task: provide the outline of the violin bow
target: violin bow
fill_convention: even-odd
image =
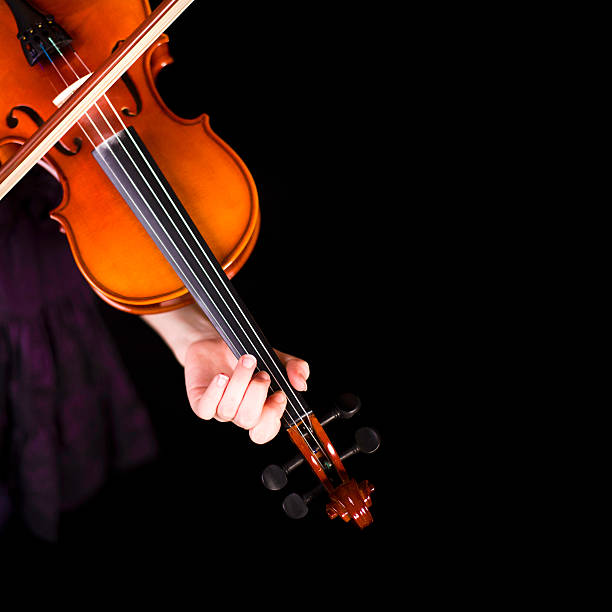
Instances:
[[[202,252],[208,256],[208,265],[218,275],[224,294],[229,296],[226,306],[234,317],[244,317],[245,325],[242,330],[251,328],[253,346],[261,345],[270,362],[263,364],[279,370],[279,384],[285,392],[295,397],[295,404],[299,409],[292,416],[287,409],[286,426],[289,436],[301,453],[301,457],[282,467],[269,465],[261,476],[266,488],[277,490],[286,484],[286,475],[301,463],[307,463],[320,481],[317,491],[327,491],[330,500],[326,507],[329,518],[341,517],[346,522],[353,520],[361,529],[371,524],[371,494],[375,489],[367,480],[359,483],[349,477],[343,463],[346,458],[358,452],[369,453],[376,451],[379,444],[378,434],[368,428],[363,428],[356,433],[357,444],[346,453],[339,456],[322,426],[337,417],[350,418],[357,410],[360,404],[359,400],[349,399],[349,408],[337,408],[335,415],[320,422],[301,400],[280,373],[280,367],[273,357],[273,350],[251,323],[246,309],[232,291],[229,281],[202,239]],[[82,83],[20,149],[0,169],[0,198],[4,197],[23,177],[68,131],[182,13],[195,0],[165,0],[144,20],[88,79]],[[282,505],[290,518],[300,518],[306,514],[308,503],[315,494],[315,490],[305,496],[290,494]],[[105,151],[96,151],[97,155],[112,169],[112,161],[103,159]],[[217,326],[218,331],[231,334],[235,331]],[[207,314],[207,303],[196,300]],[[112,152],[112,143],[106,146]],[[152,172],[154,163],[148,167]]]

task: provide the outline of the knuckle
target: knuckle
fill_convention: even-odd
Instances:
[[[256,417],[250,416],[246,416],[242,417],[238,415],[233,421],[236,425],[244,429],[251,429],[257,424],[258,420]]]
[[[218,407],[217,414],[221,419],[226,420],[232,420],[236,414],[237,408],[234,403],[226,402],[222,402]]]
[[[250,429],[256,425],[259,420],[261,412],[261,406],[260,406],[254,402],[250,402],[240,406],[233,420],[234,423],[240,427],[246,429]]]
[[[231,420],[237,412],[241,398],[236,394],[226,390],[226,391],[221,399],[218,404],[217,411],[218,415],[229,420]]]

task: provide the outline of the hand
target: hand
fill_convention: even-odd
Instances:
[[[249,431],[249,436],[255,443],[262,444],[271,440],[279,431],[281,424],[280,420],[286,406],[287,398],[281,390],[267,396],[271,378],[267,372],[261,371],[254,375],[257,362],[253,355],[243,355],[240,359],[236,359],[221,337],[204,339],[193,342],[188,348],[185,355],[185,377],[187,394],[191,406],[196,415],[207,420],[214,418],[219,421],[230,422]],[[309,374],[309,367],[305,361],[279,351],[275,351],[281,362],[285,365],[290,383],[298,390],[302,391],[306,389],[306,380]]]
[[[143,315],[142,319],[162,337],[185,369],[186,390],[191,407],[200,418],[231,422],[249,431],[250,438],[257,443],[265,443],[272,439],[280,429],[280,419],[285,408],[287,400],[283,392],[279,391],[267,397],[270,379],[267,373],[261,372],[253,376],[256,364],[245,363],[244,356],[237,360],[212,325],[197,306],[191,305],[173,311],[151,315]],[[275,351],[281,362],[286,368],[290,383],[299,391],[306,390],[306,380],[309,375],[309,366],[305,361],[279,351]]]

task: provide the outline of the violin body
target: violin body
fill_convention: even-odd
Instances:
[[[364,430],[356,438],[356,445],[343,454],[337,452],[302,395],[290,384],[283,365],[229,280],[248,259],[258,237],[260,220],[257,192],[249,170],[235,152],[212,131],[206,114],[189,121],[176,116],[165,104],[155,86],[156,77],[171,61],[166,34],[160,36],[163,12],[186,7],[192,0],[164,0],[152,14],[147,0],[124,2],[113,0],[36,0],[35,20],[24,30],[14,9],[33,11],[20,0],[8,0],[0,5],[0,36],[11,41],[17,21],[20,44],[8,45],[0,63],[4,78],[0,104],[7,123],[0,128],[0,165],[0,188],[8,175],[25,168],[17,149],[26,155],[48,129],[43,152],[63,133],[61,140],[39,161],[62,184],[63,201],[50,213],[66,234],[79,270],[101,298],[116,308],[139,315],[174,309],[195,300],[235,356],[254,354],[258,367],[270,375],[269,392],[282,391],[288,400],[281,420],[302,456],[289,467],[270,466],[262,477],[263,484],[274,491],[283,485],[285,474],[300,463],[308,464],[320,482],[318,489],[329,493],[328,516],[354,522],[362,529],[373,522],[370,513],[372,486],[368,481],[357,482],[348,476],[342,460],[358,452],[371,453],[378,449],[378,437]],[[144,51],[121,78],[98,89],[109,65],[127,55],[150,26]],[[287,496],[285,512],[294,519],[305,515],[306,497]],[[78,103],[80,95],[86,98],[67,122],[67,131],[51,131],[67,114],[60,111]],[[354,406],[347,411],[337,410],[326,422],[340,416],[347,419],[358,409]],[[28,51],[36,51],[37,57],[28,57]],[[36,39],[37,26],[43,34]]]
[[[231,278],[247,260],[257,240],[260,218],[257,190],[249,170],[235,152],[212,131],[207,114],[188,120],[178,117],[164,103],[155,86],[155,78],[162,69],[173,61],[168,50],[168,37],[163,34],[107,93],[108,99],[120,113],[123,125],[133,127],[139,134],[227,275]],[[107,177],[91,155],[93,144],[83,137],[83,130],[76,124],[40,162],[63,186],[63,199],[51,214],[66,234],[77,265],[85,278],[101,298],[119,309],[138,314],[160,312],[182,306],[192,301],[192,296],[118,193],[110,188]],[[44,69],[28,65],[19,44],[7,45],[0,62],[4,85],[0,93],[0,110],[7,120],[0,128],[0,162],[4,162],[37,130],[40,119],[45,120],[56,110],[53,100],[63,88],[61,72],[48,64]],[[74,49],[89,69],[93,70],[151,13],[147,0],[126,3],[113,0],[38,0],[35,8],[54,17],[70,35]],[[15,40],[15,22],[7,5],[0,2],[0,35],[6,41]],[[73,70],[82,75],[85,70],[81,62],[71,58],[72,69],[63,59],[55,61],[61,71]]]

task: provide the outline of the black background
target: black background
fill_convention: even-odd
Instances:
[[[199,421],[186,401],[182,369],[160,339],[140,319],[99,304],[139,392],[150,411],[160,445],[159,459],[127,474],[117,474],[98,497],[64,518],[60,546],[177,546],[196,549],[204,543],[209,553],[263,546],[269,551],[287,552],[294,542],[314,550],[321,546],[343,546],[343,555],[379,553],[397,541],[407,510],[409,441],[401,442],[411,416],[410,384],[413,374],[406,330],[411,298],[409,273],[400,272],[410,246],[409,227],[398,245],[398,226],[405,225],[406,193],[398,192],[396,174],[405,144],[393,138],[401,119],[390,115],[394,97],[387,86],[389,51],[378,36],[376,19],[355,9],[280,13],[267,9],[212,10],[208,3],[196,2],[167,30],[175,63],[161,71],[158,86],[169,107],[183,117],[208,113],[213,130],[236,151],[250,169],[258,189],[263,224],[255,250],[233,283],[273,346],[308,360],[312,372],[306,399],[319,417],[325,415],[340,392],[353,392],[361,398],[364,407],[353,420],[328,425],[327,431],[340,452],[352,445],[354,430],[369,425],[381,433],[381,449],[372,456],[348,459],[347,470],[358,480],[369,479],[375,486],[372,509],[374,524],[365,530],[325,516],[324,499],[314,503],[307,517],[297,522],[286,517],[280,503],[288,492],[307,492],[317,481],[305,467],[294,474],[283,492],[268,492],[259,481],[261,470],[270,463],[284,463],[297,452],[283,431],[267,446],[254,445],[243,430],[224,423]],[[189,141],[175,156],[189,156]]]

